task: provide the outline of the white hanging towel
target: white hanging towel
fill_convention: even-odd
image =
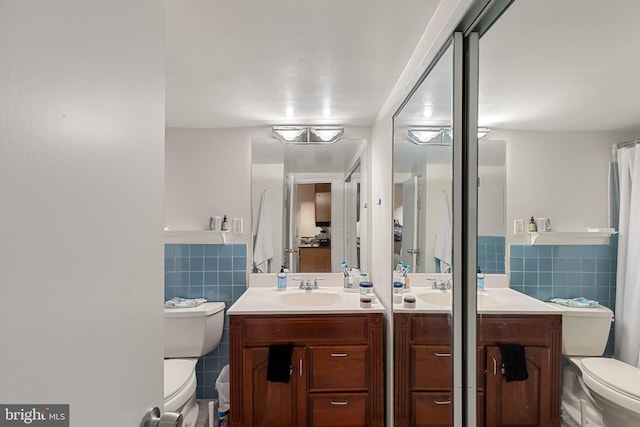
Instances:
[[[452,236],[448,201],[446,193],[443,189],[441,193],[441,203],[440,216],[436,233],[436,238],[434,252],[434,257],[440,261],[440,271],[443,272],[447,271],[450,267],[452,262]]]
[[[260,273],[266,273],[268,268],[268,262],[273,256],[273,247],[271,226],[268,213],[267,204],[267,191],[265,190],[262,195],[254,240],[253,255],[253,262],[254,270]]]

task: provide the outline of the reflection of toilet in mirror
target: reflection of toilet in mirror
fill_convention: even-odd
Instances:
[[[627,427],[640,426],[640,369],[613,358],[602,357],[606,346],[611,327],[612,311],[606,307],[580,308],[565,307],[553,304],[563,310],[562,353],[568,360],[563,372],[563,381],[562,406],[566,417],[570,418],[569,425],[600,427]]]
[[[214,350],[219,344],[222,336],[224,320],[224,310],[225,304],[221,302],[210,302],[191,308],[177,308],[173,309],[165,308],[164,313],[165,323],[164,398],[164,411],[169,412],[175,412],[182,413],[184,421],[183,427],[193,427],[198,416],[198,405],[196,399],[196,378],[195,367],[199,358]]]

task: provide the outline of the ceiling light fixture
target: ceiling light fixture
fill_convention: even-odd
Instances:
[[[281,142],[289,144],[300,144],[304,145],[317,144],[332,144],[341,139],[344,133],[344,127],[332,126],[272,126],[272,135]]]
[[[434,126],[432,127],[410,127],[407,132],[409,141],[417,145],[442,146],[446,146],[451,145],[453,138],[451,127],[442,127]],[[480,141],[487,137],[490,131],[488,128],[477,128],[477,135],[478,141]]]

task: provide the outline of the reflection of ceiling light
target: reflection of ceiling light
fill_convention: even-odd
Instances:
[[[308,139],[308,128],[304,127],[288,126],[273,126],[272,129],[272,133],[274,137],[281,141],[285,143],[305,143]]]
[[[437,127],[414,127],[408,129],[408,137],[411,142],[417,145],[427,145],[436,146],[451,145],[451,139],[449,135],[449,128]]]
[[[310,135],[310,142],[315,143],[333,143],[339,140],[343,136],[344,132],[344,127],[309,127]]]
[[[281,142],[293,144],[332,144],[341,139],[344,133],[344,127],[328,126],[315,127],[307,126],[272,126],[272,135]]]
[[[408,139],[413,143],[417,145],[446,146],[451,144],[453,137],[450,127],[410,127],[408,130]],[[477,128],[477,135],[478,141],[480,141],[489,135],[490,129],[486,128]]]
[[[485,128],[478,128],[477,131],[477,135],[478,141],[479,141],[485,138],[489,134],[490,130],[491,129]]]

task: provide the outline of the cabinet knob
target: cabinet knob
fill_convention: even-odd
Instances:
[[[344,406],[348,404],[348,401],[336,401],[332,400],[331,403],[331,405],[342,406]]]
[[[347,357],[348,354],[346,352],[344,353],[331,353],[331,357]]]

